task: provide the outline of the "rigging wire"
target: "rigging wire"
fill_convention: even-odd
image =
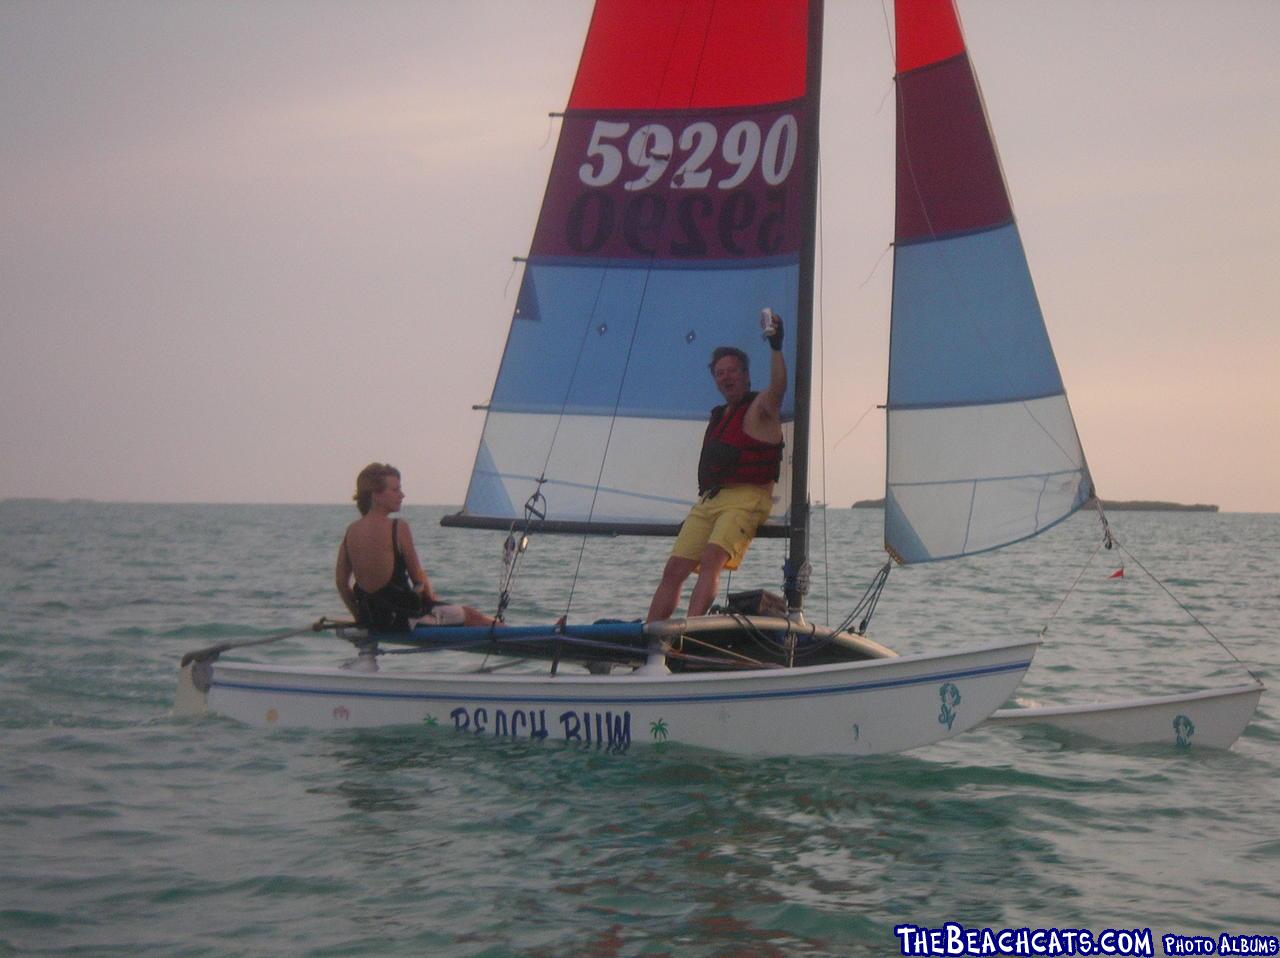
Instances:
[[[587,313],[572,370],[568,378],[554,429],[547,447],[547,453],[535,490],[534,496],[541,496],[542,485],[547,482],[546,473],[557,442],[560,430],[578,373],[585,348],[600,301],[608,269],[602,271],[592,303],[591,309]],[[523,259],[526,275],[532,265],[527,257]],[[521,257],[513,257],[513,263],[520,262]],[[553,118],[564,114],[549,114]],[[511,276],[506,286],[509,288]],[[515,269],[513,265],[513,277]]]
[[[1042,627],[1039,634],[1042,638],[1046,635],[1050,625],[1057,616],[1069,598],[1075,591],[1085,572],[1098,554],[1105,546],[1109,548],[1110,534],[1109,529],[1103,540],[1098,543],[1078,572],[1072,583]]]
[[[1185,604],[1174,595],[1172,591],[1157,577],[1129,550],[1117,539],[1113,539],[1116,547],[1126,556],[1130,559],[1193,621],[1207,634],[1239,665],[1257,682],[1261,684],[1261,678],[1251,669]]]
[[[504,548],[504,564],[507,573],[499,597],[499,609],[497,617],[500,621],[510,600],[510,588],[514,581],[515,568],[527,547],[532,519],[535,515],[540,523],[545,517],[548,503],[541,489],[548,482],[547,473],[577,376],[604,285],[606,271],[602,271],[591,308],[587,313],[571,373],[568,377],[553,431],[547,446],[547,453],[533,493],[525,503],[525,525],[514,557],[511,552],[517,522],[513,521]],[[530,265],[526,259],[526,271]],[[536,508],[540,502],[541,509]]]
[[[851,428],[836,441],[832,447],[833,449],[837,447],[855,431],[866,417],[869,414],[879,406],[873,403],[864,411]]]
[[[751,668],[775,668],[779,666],[754,659],[725,647],[698,638],[692,635],[685,633],[679,636],[680,648],[671,647],[666,654],[676,658],[690,658],[696,661],[711,662],[721,662],[722,660],[696,656],[684,652],[683,647],[686,643],[696,645],[728,657],[731,663],[738,664]],[[741,617],[734,614],[733,618],[741,623]]]
[[[875,276],[879,269],[880,265],[888,254],[894,250],[894,244],[891,242],[886,246],[865,278],[858,288],[860,290],[866,287]]]
[[[1261,685],[1261,678],[1245,663],[1184,603],[1114,535],[1099,500],[1095,497],[1094,501],[1103,530],[1103,537],[1088,557],[1065,594],[1046,621],[1039,634],[1043,638],[1068,599],[1076,590],[1085,572],[1102,550],[1116,548],[1143,571],[1186,615],[1208,635],[1248,674]]]
[[[890,54],[891,67],[896,74],[896,59],[895,36],[894,30],[889,21],[888,7],[886,1],[882,0],[881,5],[882,12],[886,33],[887,46]]]
[[[618,411],[637,337],[657,253],[656,248],[649,253],[649,261],[636,308],[634,320],[607,434],[605,438],[598,471],[587,515],[588,526],[592,520],[618,417]],[[608,270],[607,265],[602,271],[595,299],[589,312],[569,379],[538,484],[538,490],[547,480],[547,471],[565,415],[570,395],[581,364],[584,347],[600,306],[602,289]],[[566,603],[565,616],[570,611],[584,559],[588,532],[584,532],[582,537]],[[707,31],[703,30],[703,47],[699,50],[694,83],[690,88],[686,106],[692,105],[697,87],[697,77],[706,53]],[[674,55],[674,46],[669,46],[660,73],[657,89],[662,90]],[[690,13],[690,7],[683,7],[681,14],[681,27]],[[708,20],[715,14],[713,9],[707,13]],[[683,33],[682,29],[677,29],[677,35]]]
[[[546,480],[544,476],[537,481],[537,489],[526,502],[524,508],[524,524],[520,531],[520,539],[516,538],[517,523],[513,521],[504,545],[504,575],[500,586],[499,605],[494,617],[495,623],[505,621],[505,613],[510,601],[512,589],[516,580],[519,566],[529,544],[529,536],[534,529],[535,523],[540,524],[545,518],[547,505],[541,489]]]
[[[811,622],[806,625],[804,634],[810,641],[803,649],[798,646],[801,632],[793,621],[788,619],[788,624],[783,642],[775,641],[765,632],[760,629],[747,617],[737,614],[730,614],[743,634],[750,638],[759,646],[769,652],[785,656],[787,667],[793,667],[797,658],[806,658],[830,644],[832,640],[828,638],[818,638],[816,629]]]
[[[822,512],[825,622],[829,625],[831,620],[830,603],[831,596],[828,523],[827,512],[828,495],[826,482],[827,472],[825,429],[825,322],[824,296],[825,276],[824,245],[824,218],[822,214],[822,177],[821,154],[819,154],[817,181],[818,200],[817,205],[817,254],[819,279],[817,283],[819,348],[818,353],[819,383],[819,412],[820,452],[822,497],[823,507]]]
[[[893,560],[888,560],[879,568],[854,608],[835,629],[836,632],[851,631],[859,635],[865,635],[893,565]],[[858,622],[858,626],[854,628],[854,622]]]
[[[621,404],[621,397],[627,381],[627,375],[640,328],[640,322],[648,292],[649,283],[653,273],[653,260],[656,256],[656,250],[651,253],[643,284],[640,290],[629,342],[623,364],[623,371],[618,382],[613,408],[587,515],[588,524],[592,521],[600,490],[604,470],[607,463],[613,435],[618,419],[618,410]],[[582,536],[564,613],[566,618],[570,612],[589,534],[584,532]]]
[[[563,113],[552,112],[548,114],[548,123],[547,132],[543,142],[539,148],[539,150],[545,149],[550,141],[554,129],[555,119],[563,117]]]
[[[512,256],[512,268],[505,285],[504,284],[503,298],[505,299],[509,293],[511,282],[515,276],[518,268],[518,264],[522,261],[520,257]]]
[[[591,522],[598,499],[602,477],[608,458],[622,396],[637,338],[657,255],[657,243],[650,252],[643,283],[637,301],[631,335],[619,380],[608,431],[605,438],[604,447],[588,513],[587,522]],[[564,614],[566,619],[570,611],[585,552],[588,534],[584,531],[576,561]],[[702,42],[694,71],[695,79],[686,98],[686,108],[691,107],[694,101],[698,78],[706,53],[706,45],[709,34],[708,29],[702,29]],[[657,90],[662,90],[674,56],[675,45],[671,44],[667,50],[667,57],[663,64]],[[690,15],[690,6],[681,7],[680,21],[675,35],[680,35],[686,18]],[[707,14],[708,22],[714,14],[714,6]],[[592,310],[593,319],[598,305],[598,299]]]

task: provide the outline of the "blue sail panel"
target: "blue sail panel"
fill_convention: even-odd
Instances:
[[[1015,224],[997,229],[935,241],[898,246],[895,251],[892,340],[889,379],[889,405],[896,408],[998,402],[1060,394],[1064,391]]]
[[[467,508],[477,514],[513,517],[517,515],[516,506],[486,444],[481,440],[466,498]]]
[[[637,266],[629,263],[530,258],[523,286],[538,291],[535,319],[523,308],[516,312],[492,397],[464,509],[468,516],[510,521],[518,517],[527,498],[539,488],[545,497],[547,521],[613,528],[679,523],[696,498],[697,461],[710,409],[723,402],[708,369],[713,348],[736,345],[748,355],[754,385],[765,385],[769,377],[770,351],[759,330],[760,309],[767,305],[782,314],[796,302],[799,266],[794,256],[752,265],[712,262]],[[791,489],[785,470],[775,488],[774,525],[786,523]],[[790,387],[783,406],[784,433],[790,440],[794,401]],[[794,364],[794,337],[783,340],[787,362]]]
[[[722,402],[707,369],[712,349],[723,344],[742,348],[750,358],[753,384],[768,384],[769,347],[762,341],[757,321],[762,307],[770,306],[781,315],[797,299],[798,265],[793,261],[744,269],[710,264],[700,268],[646,268],[529,262],[526,285],[538,289],[538,319],[515,318],[490,404],[494,411],[707,420],[709,409]],[[792,395],[790,389],[782,411],[784,419],[792,418]],[[783,343],[793,364],[794,336]]]

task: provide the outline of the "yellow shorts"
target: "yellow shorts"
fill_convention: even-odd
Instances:
[[[725,568],[732,569],[738,568],[760,524],[768,518],[772,507],[772,484],[766,485],[739,485],[722,488],[714,497],[701,499],[694,505],[682,526],[670,555],[698,561],[706,545],[715,544],[730,556]]]

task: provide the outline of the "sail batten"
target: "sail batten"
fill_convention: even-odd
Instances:
[[[891,411],[904,410],[925,410],[932,409],[936,410],[960,407],[975,407],[985,405],[998,405],[1012,402],[1021,403],[1063,395],[1059,389],[1051,392],[1030,394],[989,400],[985,402],[975,401],[971,399],[950,401],[916,402],[895,402],[886,404],[885,408]]]
[[[933,487],[949,485],[962,485],[970,488],[983,483],[1018,482],[1029,480],[1036,480],[1043,490],[1044,481],[1053,478],[1075,476],[1079,471],[1075,469],[1064,469],[1053,472],[1013,474],[996,476],[966,477],[928,481],[900,482],[894,484],[894,488],[899,491],[916,487]]]
[[[898,125],[897,194],[888,396],[885,532],[886,549],[900,562],[925,562],[984,552],[1028,538],[1053,526],[1087,502],[1093,487],[1045,325],[978,88],[951,0],[896,0]]]

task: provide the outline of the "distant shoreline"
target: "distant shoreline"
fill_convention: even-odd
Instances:
[[[99,500],[88,498],[65,498],[16,496],[0,498],[0,505],[20,504],[39,505],[100,505],[123,506],[161,505],[166,506],[206,506],[219,507],[252,506],[297,507],[306,506],[350,506],[349,502],[196,502],[129,500]],[[1220,507],[1215,504],[1188,504],[1151,500],[1103,500],[1103,508],[1112,511],[1165,511],[1219,513]],[[851,509],[883,509],[884,499],[855,500]],[[455,503],[413,503],[410,508],[441,508],[456,511],[463,507]],[[836,508],[824,503],[815,503],[814,508]]]
[[[1186,504],[1154,500],[1100,500],[1105,511],[1169,511],[1217,513],[1220,507],[1215,504]],[[852,505],[853,509],[874,508],[883,509],[884,498],[859,500]]]

